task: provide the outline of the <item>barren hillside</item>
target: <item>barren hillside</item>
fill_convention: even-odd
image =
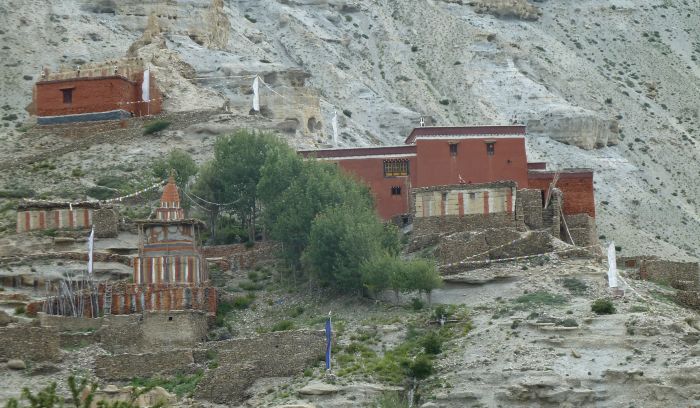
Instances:
[[[218,108],[228,103],[230,111],[222,115],[193,115],[160,139],[105,137],[81,151],[51,157],[48,170],[13,166],[0,177],[0,188],[26,187],[51,196],[67,189],[71,195],[92,184],[95,173],[143,167],[148,158],[177,145],[191,150],[201,161],[207,157],[213,135],[241,126],[273,128],[288,136],[292,145],[309,146],[331,143],[330,119],[336,109],[340,119],[341,145],[398,144],[423,115],[436,125],[448,125],[521,122],[529,125],[530,160],[546,160],[554,167],[591,167],[595,169],[599,234],[623,247],[621,252],[700,257],[695,233],[700,226],[697,154],[700,106],[696,95],[700,86],[700,20],[698,0],[539,2],[480,0],[469,6],[459,1],[290,0],[216,1],[205,0],[169,1],[10,0],[0,3],[0,87],[2,114],[0,135],[4,157],[27,157],[68,143],[63,136],[19,131],[27,116],[23,108],[31,102],[32,85],[43,67],[72,66],[124,56],[128,50],[153,64],[166,97],[165,106],[170,112]],[[249,118],[251,74],[261,74],[275,92],[263,87],[262,102],[284,117],[300,112],[318,112],[321,130],[310,131],[306,122],[294,129],[266,118]],[[298,68],[309,74],[302,92],[291,82],[289,71]],[[152,12],[158,16],[154,40],[142,36]],[[66,177],[78,165],[86,177]]]

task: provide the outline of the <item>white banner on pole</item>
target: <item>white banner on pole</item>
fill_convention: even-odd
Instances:
[[[93,261],[94,239],[94,227],[93,225],[88,242],[88,275],[92,277],[93,269]]]
[[[142,100],[146,102],[150,102],[150,69],[146,69],[143,74],[142,89]]]
[[[337,111],[334,111],[334,115],[332,119],[333,137],[333,143],[334,147],[338,147],[338,126]]]
[[[253,101],[253,109],[256,111],[260,111],[259,94],[259,78],[256,76],[253,83],[253,94],[254,92]]]
[[[609,267],[608,274],[609,288],[618,288],[617,279],[616,256],[616,251],[614,242],[611,242],[608,247],[608,261]]]

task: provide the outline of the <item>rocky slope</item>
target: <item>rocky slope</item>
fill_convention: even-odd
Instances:
[[[621,245],[624,253],[653,253],[665,256],[697,257],[700,253],[693,235],[700,225],[697,156],[700,107],[695,96],[700,85],[700,42],[698,0],[539,2],[484,0],[468,5],[460,1],[287,0],[161,1],[9,0],[0,4],[0,58],[4,63],[0,75],[3,151],[11,156],[28,149],[47,149],[14,129],[27,117],[22,109],[31,101],[31,86],[42,66],[75,65],[123,56],[128,49],[152,62],[163,84],[167,108],[176,111],[218,107],[226,103],[234,114],[212,131],[212,122],[172,132],[162,150],[208,134],[255,122],[243,122],[250,105],[250,74],[261,74],[277,93],[263,87],[261,101],[271,109],[287,113],[306,109],[309,98],[287,82],[276,80],[277,74],[299,67],[310,75],[305,84],[316,91],[321,132],[298,129],[288,134],[292,144],[303,146],[330,144],[330,119],[335,109],[340,116],[340,145],[398,144],[423,115],[434,125],[448,125],[522,122],[530,126],[529,149],[532,160],[548,160],[553,167],[591,167],[595,169],[599,233]],[[119,147],[118,161],[142,162],[146,141],[132,140]],[[156,15],[162,38],[155,44],[141,41],[151,13]],[[203,160],[211,144],[186,143]],[[31,174],[20,171],[11,178],[36,183]],[[49,193],[54,184],[40,181],[35,188]]]

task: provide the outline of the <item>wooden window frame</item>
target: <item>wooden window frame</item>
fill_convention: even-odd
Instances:
[[[383,160],[383,170],[385,178],[392,177],[402,177],[410,175],[410,165],[409,160],[405,159],[401,159],[397,160]]]

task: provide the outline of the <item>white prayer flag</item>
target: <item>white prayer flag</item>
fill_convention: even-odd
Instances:
[[[143,74],[142,89],[142,100],[146,102],[150,102],[150,69],[146,69]]]
[[[615,247],[614,242],[611,242],[608,247],[608,259],[609,267],[608,274],[609,288],[617,288],[618,284],[617,283],[616,255],[616,251]]]
[[[88,274],[91,276],[93,272],[93,259],[94,237],[94,227],[93,225],[91,232],[88,242]]]
[[[334,115],[332,119],[333,137],[333,143],[334,147],[338,147],[338,128],[337,111],[334,111]]]
[[[253,101],[253,109],[256,111],[260,111],[259,94],[259,78],[256,76],[253,83],[253,94],[254,92]]]

